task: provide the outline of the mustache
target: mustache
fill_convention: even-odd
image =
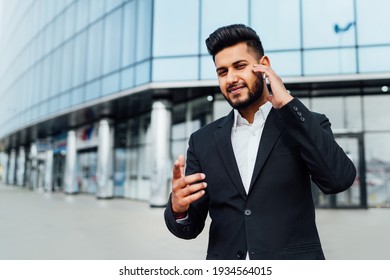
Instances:
[[[227,87],[227,90],[230,91],[235,88],[242,87],[247,87],[247,84],[245,83],[234,83],[236,84],[232,84]]]

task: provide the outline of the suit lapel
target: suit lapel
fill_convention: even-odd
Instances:
[[[231,134],[234,118],[234,114],[232,110],[231,113],[223,120],[219,126],[217,131],[215,132],[215,136],[216,144],[227,173],[233,182],[241,196],[246,199],[247,195],[244,188],[240,175],[233,149],[231,139]]]
[[[281,133],[284,128],[284,124],[277,113],[275,109],[272,108],[267,118],[262,135],[260,141],[258,150],[257,157],[249,190],[249,192],[251,191],[254,183],[266,161],[269,155]]]

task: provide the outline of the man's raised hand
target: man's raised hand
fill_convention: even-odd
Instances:
[[[205,179],[205,174],[201,173],[196,173],[191,175],[185,176],[184,171],[185,160],[183,155],[180,155],[174,164],[173,170],[172,183],[172,211],[176,214],[186,213],[191,203],[201,198],[205,194],[205,190],[207,183],[201,181]]]

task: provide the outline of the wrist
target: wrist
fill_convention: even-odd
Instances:
[[[187,217],[188,214],[187,211],[179,213],[177,212],[172,211],[173,214],[176,220],[179,219],[185,219],[183,218]]]

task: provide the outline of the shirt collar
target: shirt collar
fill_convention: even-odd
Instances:
[[[260,109],[255,113],[254,120],[255,121],[258,119],[263,119],[261,120],[265,121],[268,115],[272,108],[272,106],[271,102],[268,101],[258,108]],[[241,116],[238,110],[234,109],[234,118],[233,129],[235,130],[240,126],[247,125],[249,124],[247,120]]]

